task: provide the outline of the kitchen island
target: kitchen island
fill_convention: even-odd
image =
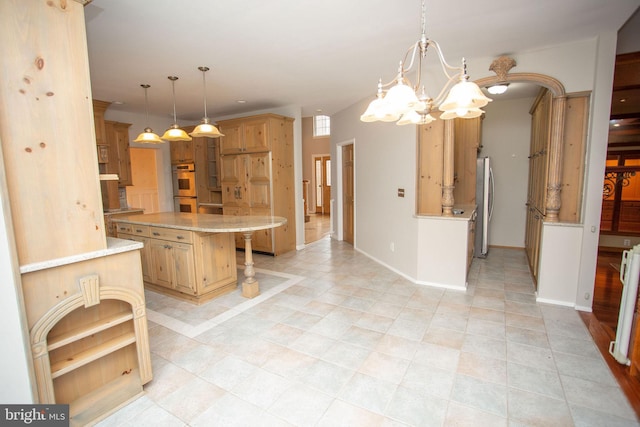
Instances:
[[[143,276],[146,286],[153,290],[197,303],[201,303],[236,289],[237,283],[236,257],[234,233],[238,232],[243,233],[245,244],[245,259],[244,280],[242,284],[242,295],[251,299],[259,294],[259,286],[253,265],[251,239],[254,231],[279,227],[287,222],[286,218],[271,216],[239,216],[168,212],[114,218],[118,237],[142,242],[145,246],[141,252]]]

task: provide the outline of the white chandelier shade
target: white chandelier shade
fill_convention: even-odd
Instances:
[[[469,77],[466,73],[466,62],[463,57],[461,67],[453,67],[447,63],[438,43],[427,38],[425,34],[425,4],[422,0],[422,37],[408,49],[404,58],[400,63],[397,76],[391,82],[384,84],[379,79],[377,95],[360,118],[362,122],[371,122],[380,121],[387,122],[396,121],[398,125],[413,124],[425,124],[434,120],[430,113],[437,109],[441,111],[440,118],[446,120],[456,118],[474,118],[483,114],[482,108],[493,100],[486,97],[475,83],[468,81]],[[423,65],[429,46],[436,52],[443,72],[447,80],[437,97],[432,98],[427,95],[424,88],[421,84]],[[417,57],[417,82],[414,87],[405,76],[412,69]],[[405,66],[409,58],[409,64]]]

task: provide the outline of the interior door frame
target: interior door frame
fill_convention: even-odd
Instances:
[[[321,162],[324,157],[331,159],[331,154],[317,154],[312,154],[312,166],[313,170],[311,183],[312,187],[313,195],[313,199],[314,205],[312,209],[310,205],[306,209],[311,213],[316,214],[317,204],[317,187],[316,172],[317,174],[316,166],[316,162],[319,158]],[[331,198],[328,199],[330,200],[322,202],[322,207],[326,210],[328,214],[331,214]],[[324,188],[323,193],[324,195]]]
[[[357,239],[357,229],[356,224],[357,212],[356,173],[357,162],[356,161],[356,143],[355,138],[348,140],[336,143],[336,160],[332,169],[336,171],[336,179],[335,184],[331,186],[335,189],[335,196],[333,200],[335,201],[335,215],[332,215],[332,221],[335,225],[335,238],[340,241],[344,240],[343,214],[344,210],[343,201],[343,162],[342,147],[348,145],[353,145],[353,151],[354,163],[353,168],[354,200],[354,248],[356,247]]]

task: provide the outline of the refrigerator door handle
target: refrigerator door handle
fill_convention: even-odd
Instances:
[[[494,192],[495,188],[494,177],[493,172],[491,166],[489,169],[489,180],[490,184],[489,201],[489,213],[488,218],[490,222],[492,216],[494,205]]]

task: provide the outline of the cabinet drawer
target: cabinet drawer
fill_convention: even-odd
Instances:
[[[192,243],[192,232],[188,231],[159,227],[149,227],[149,237],[164,240],[166,240],[184,243]]]
[[[130,225],[131,229],[131,233],[135,235],[148,237],[149,235],[149,226],[145,225],[132,224]]]
[[[115,223],[115,229],[117,233],[118,236],[122,234],[133,234],[132,229],[132,225],[127,223]]]

